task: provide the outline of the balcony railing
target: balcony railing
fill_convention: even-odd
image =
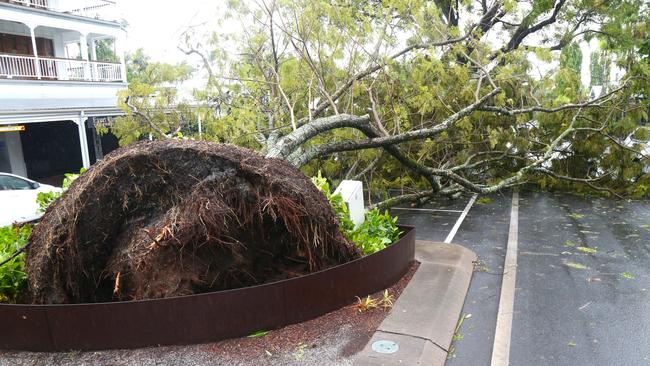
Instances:
[[[7,2],[13,4],[21,5],[34,8],[48,10],[57,12],[66,13],[92,18],[108,20],[118,20],[119,16],[115,13],[116,11],[115,2],[107,0],[61,0],[57,1],[47,0],[0,0],[0,2]]]
[[[112,63],[80,60],[52,58],[45,58],[30,56],[0,54],[0,78],[40,79],[53,80],[83,81],[96,82],[122,82],[122,65],[117,63]]]
[[[49,7],[48,0],[9,0],[9,3],[14,3],[22,5],[27,6],[44,9],[48,9]]]

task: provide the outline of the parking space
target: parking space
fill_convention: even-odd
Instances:
[[[544,193],[521,193],[519,202],[518,257],[509,362],[513,366],[561,365],[650,365],[650,316],[648,312],[650,279],[650,202],[577,197],[572,195]],[[481,199],[470,210],[453,241],[474,250],[480,258],[462,313],[471,317],[465,319],[455,339],[447,365],[491,365],[491,360],[510,218],[511,193]],[[418,239],[443,241],[459,214],[395,210],[401,222],[418,226]],[[466,199],[452,206],[459,211]],[[428,208],[443,208],[439,201]]]
[[[579,198],[574,196],[534,193],[521,196],[519,223],[519,264],[510,361],[510,365],[650,365],[650,315],[648,311],[650,278],[650,202]]]

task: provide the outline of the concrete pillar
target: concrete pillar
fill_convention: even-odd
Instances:
[[[22,176],[27,177],[27,173],[26,166],[24,159],[22,144],[20,136],[20,132],[10,132],[4,133],[6,136],[6,141],[12,173]]]
[[[36,75],[38,79],[41,79],[42,74],[41,73],[40,63],[39,59],[38,54],[36,39],[34,30],[37,26],[29,25],[28,26],[30,30],[30,33],[35,61],[34,60],[35,65],[35,69]]]
[[[90,167],[90,158],[89,154],[87,136],[85,126],[85,122],[87,118],[82,110],[79,116],[75,122],[78,124],[79,138],[83,167],[87,169]]]

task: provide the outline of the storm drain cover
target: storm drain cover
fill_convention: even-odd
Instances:
[[[396,352],[400,349],[399,348],[398,344],[392,341],[386,340],[379,340],[381,341],[377,341],[372,344],[372,350],[379,353],[386,354],[391,354]]]

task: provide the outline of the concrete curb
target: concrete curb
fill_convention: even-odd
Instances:
[[[444,365],[459,316],[460,316],[473,272],[473,263],[477,258],[475,253],[459,245],[420,241],[416,241],[416,259],[422,263],[394,306],[391,312],[381,324],[368,343],[360,353],[356,355],[353,364],[359,366],[382,365]],[[389,354],[372,351],[373,343],[381,340],[395,342],[399,348],[396,352]]]

